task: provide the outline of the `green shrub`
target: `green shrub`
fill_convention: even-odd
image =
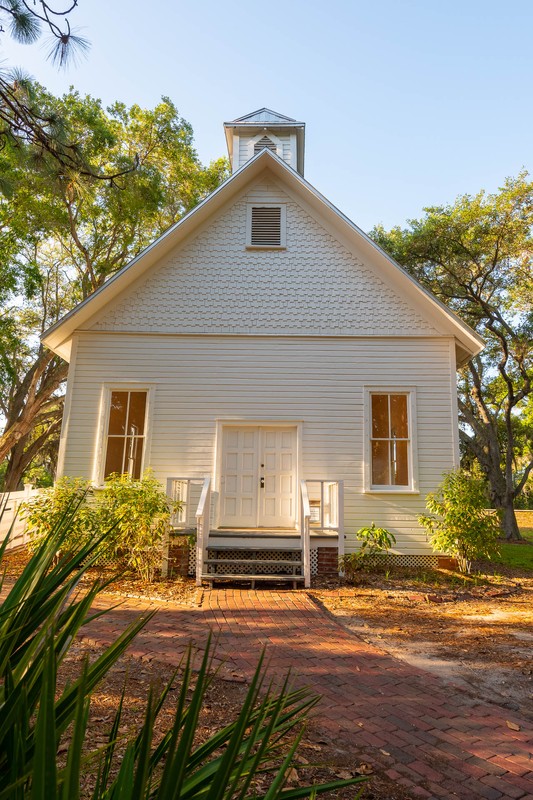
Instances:
[[[161,563],[161,552],[163,536],[168,532],[170,520],[170,503],[160,484],[148,470],[139,481],[127,475],[112,474],[106,481],[102,489],[93,489],[88,481],[78,478],[61,478],[52,489],[44,490],[25,504],[22,512],[35,547],[48,535],[58,520],[73,503],[79,506],[75,521],[65,538],[63,546],[67,552],[101,537],[97,555],[103,555],[123,567],[135,570],[146,580],[152,579],[155,570]]]
[[[374,564],[376,555],[385,555],[388,551],[396,542],[396,538],[392,532],[384,528],[376,527],[373,521],[372,525],[360,528],[356,534],[357,538],[361,543],[359,550],[353,553],[343,556],[340,561],[341,569],[348,580],[353,580],[357,571],[370,567]]]
[[[26,529],[30,536],[30,548],[35,550],[61,522],[70,509],[77,508],[75,522],[71,525],[63,544],[64,548],[74,550],[98,538],[100,532],[100,520],[95,506],[90,482],[82,478],[63,477],[57,481],[53,487],[44,489],[21,506],[21,516],[26,522]]]
[[[211,680],[209,644],[198,673],[193,674],[190,655],[182,665],[179,688],[174,685],[177,676],[158,694],[151,690],[147,699],[144,720],[134,734],[122,731],[121,716],[124,696],[118,701],[105,744],[97,748],[90,742],[87,729],[94,689],[154,614],[150,613],[133,623],[93,661],[86,659],[78,678],[59,690],[56,676],[80,629],[94,618],[90,608],[104,586],[96,582],[80,593],[75,589],[93,562],[101,542],[98,538],[56,559],[57,552],[66,553],[66,541],[77,541],[71,529],[77,527],[80,501],[71,500],[63,515],[58,515],[48,534],[37,545],[28,565],[0,605],[0,800],[78,800],[87,772],[97,777],[91,800],[204,800],[211,797],[220,800],[294,800],[366,781],[360,777],[312,787],[303,786],[285,790],[306,715],[318,700],[308,689],[291,690],[286,681],[279,692],[266,691],[261,659],[237,718],[199,745],[197,741],[203,703]],[[172,727],[162,730],[158,721],[164,702],[175,696],[175,712]],[[266,793],[256,791],[255,780],[270,775],[271,785]],[[285,756],[279,748],[289,734]],[[1,562],[8,539],[0,548]]]
[[[435,493],[427,494],[426,506],[430,514],[418,516],[419,523],[425,528],[434,551],[442,552],[457,557],[462,572],[470,572],[472,560],[480,558],[490,558],[498,552],[497,542],[500,530],[497,517],[487,509],[486,486],[483,479],[472,476],[461,470],[456,470],[446,474],[440,486]]]
[[[101,529],[112,529],[112,538],[114,549],[114,555],[123,565],[136,571],[146,580],[151,580],[157,567],[161,565],[161,553],[163,537],[169,531],[170,521],[170,502],[160,484],[150,472],[146,472],[140,480],[134,480],[130,476],[114,474],[106,480],[104,488],[97,492],[97,502]]]

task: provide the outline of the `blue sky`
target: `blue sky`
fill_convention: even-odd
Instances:
[[[423,206],[451,202],[458,194],[472,194],[483,188],[494,192],[506,177],[532,167],[532,54],[533,4],[528,0],[461,0],[375,0],[371,3],[358,0],[291,0],[267,5],[250,0],[140,3],[136,0],[81,0],[70,20],[92,43],[88,58],[60,73],[47,62],[44,47],[16,47],[4,33],[0,40],[0,55],[4,66],[21,66],[57,94],[72,85],[108,104],[116,100],[153,107],[162,95],[169,95],[193,127],[198,155],[206,162],[225,153],[222,122],[266,106],[307,123],[306,178],[366,231],[379,221],[389,227],[421,214]]]

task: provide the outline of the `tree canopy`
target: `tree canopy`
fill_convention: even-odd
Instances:
[[[53,436],[57,438],[62,410],[61,388],[66,377],[67,365],[41,346],[38,338],[45,329],[94,290],[208,194],[227,176],[227,160],[221,159],[204,168],[194,151],[192,129],[167,97],[151,110],[117,103],[105,110],[97,99],[82,96],[74,90],[57,99],[37,85],[31,88],[41,104],[68,121],[69,128],[83,147],[84,155],[97,170],[125,174],[113,182],[82,177],[73,170],[66,171],[57,160],[36,157],[34,144],[8,141],[0,154],[0,173],[3,177],[3,193],[0,197],[0,279],[0,369],[1,411],[7,422],[0,440],[0,463],[8,458],[5,488],[14,488],[33,457]],[[138,167],[133,171],[123,170],[135,155]]]
[[[514,512],[514,501],[523,491],[533,467],[533,430],[526,423],[526,414],[531,405],[533,370],[532,338],[533,334],[533,184],[525,172],[514,179],[508,179],[498,193],[459,197],[453,205],[426,208],[424,217],[387,232],[381,227],[375,228],[370,235],[414,276],[483,336],[486,342],[486,349],[461,371],[459,403],[462,445],[466,453],[478,461],[489,483],[491,499],[496,508],[501,509],[504,530],[509,538],[520,538]]]
[[[54,102],[47,102],[41,91],[36,91],[36,85],[32,78],[19,69],[9,69],[3,65],[0,69],[0,150],[9,144],[16,146],[32,145],[34,160],[55,162],[65,173],[82,177],[114,182],[116,178],[134,169],[136,165],[136,156],[122,166],[119,173],[109,169],[109,165],[97,165],[91,162],[90,156],[79,139],[76,131],[71,128],[69,118],[63,114]],[[65,3],[60,1],[51,3],[44,0],[0,0],[0,38],[6,35],[6,24],[10,36],[22,44],[33,45],[45,34],[49,35],[49,47],[48,58],[61,69],[89,50],[89,42],[71,27],[70,17],[77,7],[77,0]]]

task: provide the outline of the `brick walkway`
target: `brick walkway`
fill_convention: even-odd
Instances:
[[[459,798],[463,800],[518,798],[533,800],[533,730],[531,724],[517,714],[478,700],[431,674],[411,666],[366,643],[333,620],[305,592],[225,589],[205,591],[201,606],[192,609],[165,602],[129,652],[137,657],[176,664],[191,640],[202,648],[210,628],[218,639],[217,656],[224,662],[223,673],[248,678],[255,668],[260,651],[266,646],[270,671],[279,675],[291,667],[299,683],[305,683],[324,696],[317,713],[316,724],[346,749],[378,766],[417,798]],[[86,636],[97,643],[110,643],[123,628],[142,611],[158,605],[127,599],[124,604],[90,625]],[[112,599],[101,597],[97,604],[102,607]]]

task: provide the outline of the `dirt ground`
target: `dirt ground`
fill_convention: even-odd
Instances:
[[[410,663],[433,672],[469,689],[479,697],[533,717],[533,572],[502,567],[496,569],[487,563],[475,564],[473,576],[463,577],[443,570],[419,571],[410,570],[396,571],[392,574],[359,573],[356,586],[341,585],[337,580],[323,581],[311,593],[341,622],[367,641]]]

